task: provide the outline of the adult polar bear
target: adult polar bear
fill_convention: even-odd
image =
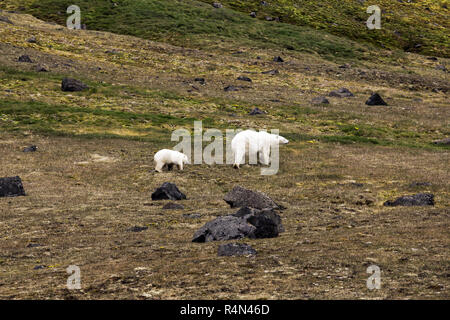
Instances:
[[[271,134],[264,131],[258,132],[251,130],[246,130],[236,134],[232,141],[231,146],[234,158],[234,168],[239,169],[240,165],[245,163],[245,158],[246,154],[249,154],[249,164],[257,164],[257,159],[258,153],[260,162],[264,165],[270,165],[270,160],[271,149],[276,145],[289,143],[289,141],[283,137],[275,134]]]

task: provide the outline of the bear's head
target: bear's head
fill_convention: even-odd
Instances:
[[[189,161],[188,156],[183,154],[183,163],[186,164],[190,164]]]
[[[289,142],[290,141],[285,138],[281,136],[277,136],[277,141],[278,139],[279,144],[288,144]]]

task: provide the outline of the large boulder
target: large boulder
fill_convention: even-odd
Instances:
[[[24,196],[26,195],[23,186],[22,182],[20,177],[16,176],[17,177],[12,177],[0,178],[0,197],[11,197]]]
[[[82,91],[88,89],[88,86],[82,82],[78,80],[69,78],[64,78],[62,81],[61,90],[67,92],[75,92]]]
[[[245,237],[252,233],[256,228],[249,224],[243,219],[238,217],[230,216],[222,216],[224,217],[219,217],[207,223],[195,233],[192,242],[199,242],[222,241],[229,240],[240,239]]]
[[[181,200],[186,199],[186,195],[181,192],[175,184],[171,183],[165,182],[161,187],[157,188],[155,192],[151,195],[152,200]]]
[[[227,244],[223,244],[219,246],[218,251],[218,256],[242,256],[255,255],[257,254],[256,250],[251,247],[250,245],[237,243],[231,243]]]
[[[230,192],[225,195],[224,200],[229,204],[231,208],[240,207],[247,207],[259,209],[274,208],[279,209],[283,208],[277,204],[269,197],[265,194],[257,191],[253,191],[239,186],[235,186]]]
[[[195,233],[192,242],[199,242],[222,241],[245,238],[245,237],[253,239],[270,238],[277,237],[284,229],[281,222],[281,217],[271,209],[260,210],[246,207],[241,209],[233,215],[219,217],[207,223]]]
[[[425,193],[421,193],[413,195],[400,197],[393,201],[386,201],[383,206],[425,206],[429,205],[432,206],[435,204],[434,200],[434,196],[433,194]]]

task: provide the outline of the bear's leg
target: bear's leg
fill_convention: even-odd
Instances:
[[[178,169],[181,171],[183,171],[183,163],[181,160],[177,165]]]
[[[235,152],[235,162],[233,167],[237,169],[239,169],[239,165],[244,163],[245,159],[245,150],[241,149],[243,148],[238,148]]]

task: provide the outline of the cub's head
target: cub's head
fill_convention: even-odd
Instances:
[[[188,156],[183,154],[183,163],[185,164],[189,164],[189,161]]]

